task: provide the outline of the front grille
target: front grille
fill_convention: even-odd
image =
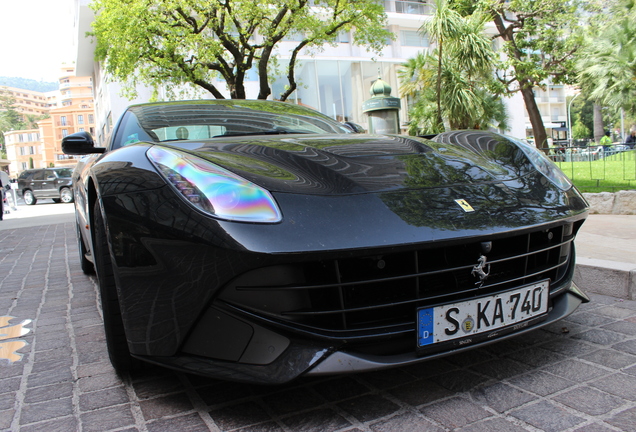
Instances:
[[[407,250],[400,250],[335,259],[290,263],[257,269],[242,275],[223,291],[219,299],[232,307],[303,330],[334,337],[358,337],[401,333],[415,329],[416,308],[458,301],[504,291],[527,284],[547,279],[555,286],[567,275],[572,241],[580,224],[567,223],[559,226],[521,234],[496,236],[473,240],[467,243],[421,244]],[[489,275],[483,282],[471,272],[482,254],[486,256]],[[483,254],[488,241],[491,245],[490,252]]]

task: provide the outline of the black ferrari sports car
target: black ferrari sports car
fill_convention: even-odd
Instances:
[[[129,107],[118,122],[106,148],[96,147],[89,133],[81,132],[63,138],[63,149],[66,154],[84,155],[73,172],[73,185],[81,266],[87,274],[95,270],[100,287],[108,352],[117,372],[126,373],[145,361],[185,371],[230,380],[258,383],[283,383],[301,376],[367,371],[419,362],[530,332],[567,316],[588,299],[572,282],[575,263],[574,238],[589,212],[586,201],[561,171],[538,150],[520,141],[487,131],[453,131],[426,138],[356,133],[359,129],[298,105],[269,101],[205,100],[141,104]]]

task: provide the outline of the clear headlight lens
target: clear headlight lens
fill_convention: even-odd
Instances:
[[[564,191],[569,190],[573,185],[569,179],[559,168],[554,162],[547,157],[545,153],[535,147],[521,141],[513,140],[525,154],[538,171],[542,173],[546,178],[556,186]]]
[[[282,220],[281,213],[274,199],[268,191],[244,179],[237,175],[201,158],[177,150],[154,146],[147,151],[148,158],[157,168],[167,181],[171,185],[191,204],[205,212],[219,218],[234,221],[265,223],[276,223]]]

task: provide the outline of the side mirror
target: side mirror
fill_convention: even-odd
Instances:
[[[106,149],[102,147],[96,147],[92,136],[86,130],[68,135],[62,139],[62,149],[63,153],[71,155],[84,155],[96,153],[104,153]]]
[[[345,127],[349,128],[351,130],[355,133],[365,133],[365,130],[361,125],[351,122],[348,121],[343,123]]]

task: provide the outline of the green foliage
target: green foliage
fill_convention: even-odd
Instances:
[[[636,53],[636,8],[633,1],[620,0],[610,5],[605,14],[599,14],[597,21],[589,29],[584,47],[581,51],[577,64],[580,70],[579,78],[582,86],[589,94],[590,99],[597,101],[604,106],[611,108],[615,112],[621,108],[632,114],[636,114]]]
[[[572,138],[575,139],[587,139],[592,138],[592,134],[590,129],[583,123],[580,121],[576,121],[573,126],[572,129]]]
[[[255,71],[259,80],[259,99],[266,99],[271,92],[269,80],[269,67],[279,54],[280,44],[287,36],[298,36],[290,52],[282,53],[292,55],[286,73],[290,85],[284,93],[274,96],[284,101],[296,88],[294,69],[299,51],[319,50],[325,44],[335,44],[338,32],[353,32],[354,42],[378,53],[392,35],[386,28],[386,16],[383,3],[373,0],[356,0],[344,2],[337,0],[199,0],[158,0],[150,3],[146,0],[94,0],[90,6],[97,12],[92,34],[96,37],[96,60],[105,61],[106,70],[115,79],[125,82],[128,96],[134,96],[136,84],[144,84],[155,88],[162,87],[173,93],[185,84],[208,91],[217,98],[223,98],[222,89],[217,88],[214,83],[217,76],[223,78],[232,98],[246,98],[244,83],[249,72]]]
[[[522,92],[533,129],[535,140],[540,146],[547,146],[547,136],[540,112],[532,94],[532,89],[536,86],[543,87],[548,79],[553,83],[573,83],[575,79],[575,54],[583,42],[581,32],[583,4],[578,0],[480,0],[479,6],[491,15],[503,44],[502,50],[506,53],[506,60],[499,74],[502,81],[510,92],[517,91]]]
[[[437,14],[420,30],[427,34],[430,40],[437,41],[437,48],[429,55],[421,53],[405,63],[399,72],[401,83],[401,94],[412,99],[410,114],[411,120],[408,133],[415,134],[437,133],[445,129],[444,123],[452,129],[487,128],[491,126],[505,128],[506,116],[505,109],[500,99],[503,89],[495,78],[494,71],[497,59],[489,37],[484,33],[484,27],[488,17],[479,12],[463,17],[448,7],[443,0],[436,0]]]
[[[24,124],[22,115],[16,110],[15,103],[15,98],[9,93],[0,88],[0,143],[4,144],[4,137],[3,133],[8,131],[24,129],[25,124]]]

